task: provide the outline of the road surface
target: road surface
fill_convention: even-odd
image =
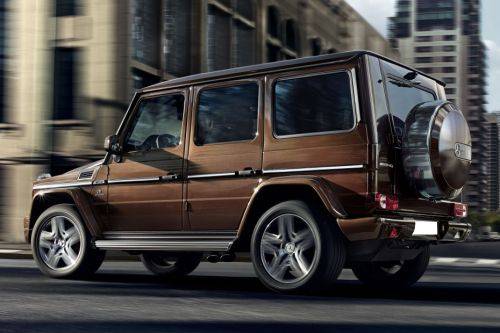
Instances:
[[[313,295],[279,295],[266,290],[255,277],[252,267],[249,263],[202,264],[192,275],[177,283],[167,283],[145,271],[139,262],[106,262],[91,281],[54,280],[41,275],[31,259],[0,259],[0,332],[117,332],[121,333],[164,332],[312,332],[480,332],[500,332],[500,266],[474,265],[462,268],[459,262],[434,262],[425,276],[415,287],[405,292],[370,290],[360,285],[349,270],[344,270],[339,281],[333,290]]]

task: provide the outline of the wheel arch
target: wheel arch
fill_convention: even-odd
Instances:
[[[88,200],[82,190],[78,188],[69,188],[67,189],[54,189],[37,192],[33,198],[29,218],[28,241],[31,240],[32,230],[37,220],[43,212],[54,205],[63,204],[69,204],[74,205],[82,218],[88,231],[89,231],[92,237],[94,237],[100,234],[101,230],[93,214]]]
[[[238,228],[237,241],[234,248],[237,251],[246,251],[249,249],[250,239],[255,225],[261,215],[268,209],[278,203],[289,200],[302,200],[312,204],[318,204],[334,217],[341,218],[348,216],[337,197],[334,191],[327,181],[320,177],[308,176],[287,176],[269,179],[261,183],[255,190],[243,214]]]

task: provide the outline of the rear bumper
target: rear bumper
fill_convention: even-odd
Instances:
[[[420,240],[444,242],[460,242],[466,240],[470,233],[471,229],[471,224],[457,221],[441,221],[429,219],[401,218],[375,217],[366,217],[368,218],[348,219],[339,219],[338,222],[341,229],[348,240],[353,241],[380,239],[393,239]]]

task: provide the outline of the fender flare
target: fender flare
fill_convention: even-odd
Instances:
[[[81,188],[76,187],[74,188],[57,188],[39,191],[34,196],[32,200],[32,204],[29,217],[29,236],[31,237],[32,229],[36,221],[33,216],[33,212],[37,205],[38,205],[51,196],[62,195],[68,196],[72,199],[86,226],[90,234],[94,238],[102,234],[102,228],[96,219],[87,196]]]
[[[238,233],[238,237],[240,237],[247,222],[248,217],[256,200],[263,189],[273,186],[306,186],[311,188],[318,196],[329,213],[337,218],[345,218],[347,214],[332,187],[328,181],[321,177],[315,176],[284,176],[282,177],[276,177],[265,180],[256,187],[246,207],[239,224]]]

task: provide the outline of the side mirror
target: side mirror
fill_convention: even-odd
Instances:
[[[105,151],[115,155],[117,155],[121,154],[122,150],[120,145],[118,142],[118,137],[115,135],[110,135],[105,138],[104,145],[104,147]]]

